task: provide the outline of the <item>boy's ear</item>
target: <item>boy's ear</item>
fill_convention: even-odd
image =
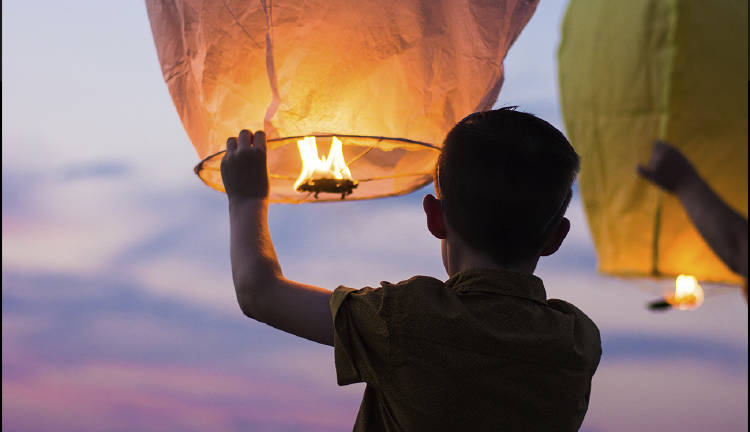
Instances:
[[[441,206],[441,202],[431,194],[427,194],[423,200],[423,206],[427,219],[427,228],[432,234],[434,236],[439,239],[444,239],[447,237],[442,208]]]
[[[564,216],[557,227],[552,233],[545,243],[541,251],[541,256],[548,256],[554,254],[560,247],[563,241],[566,237],[570,229],[570,221]]]

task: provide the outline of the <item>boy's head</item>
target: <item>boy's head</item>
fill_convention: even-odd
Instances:
[[[510,266],[537,261],[540,255],[548,255],[556,251],[569,229],[569,222],[563,216],[571,197],[571,187],[579,169],[579,157],[562,133],[545,121],[531,114],[520,112],[511,107],[472,114],[457,124],[447,135],[436,167],[435,184],[439,201],[430,196],[426,197],[424,204],[430,230],[436,237],[445,239],[449,232],[457,234],[461,241],[472,250],[490,258],[497,265]]]

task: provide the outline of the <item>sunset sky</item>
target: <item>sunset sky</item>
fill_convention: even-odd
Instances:
[[[296,338],[244,317],[236,304],[229,265],[229,232],[226,196],[203,185],[191,169],[199,160],[180,122],[161,74],[143,1],[3,1],[2,5],[2,427],[8,430],[100,431],[243,430],[274,431],[351,431],[364,385],[337,387],[332,348]],[[596,322],[602,334],[603,358],[594,379],[590,407],[582,429],[589,432],[648,431],[745,431],[748,427],[748,308],[737,287],[706,286],[706,303],[695,311],[653,313],[644,308],[671,281],[623,280],[596,273],[596,257],[577,190],[568,213],[574,228],[558,254],[541,260],[537,273],[544,279],[548,297],[563,298],[578,306]],[[429,187],[402,197],[360,202],[270,207],[270,230],[286,277],[327,288],[377,286],[381,280],[399,281],[420,273],[445,279],[438,243],[426,230],[420,202]],[[555,59],[565,2],[543,1],[505,60],[505,81],[497,105],[516,105],[563,128],[559,107]]]

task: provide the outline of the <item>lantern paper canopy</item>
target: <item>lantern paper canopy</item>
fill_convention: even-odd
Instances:
[[[693,275],[702,281],[740,283],[741,279],[730,271],[709,248],[692,224],[678,199],[639,177],[636,172],[637,164],[647,164],[654,139],[665,140],[681,150],[716,193],[734,209],[747,217],[748,169],[747,123],[748,109],[748,36],[747,32],[748,6],[746,1],[648,0],[611,1],[607,0],[571,0],[562,26],[562,40],[559,50],[559,79],[563,115],[567,133],[582,160],[579,186],[599,260],[599,270],[605,273],[627,276],[676,276],[682,273]]]
[[[317,198],[310,192],[300,192],[293,187],[303,168],[298,143],[308,136],[315,136],[319,157],[327,156],[335,138],[342,143],[342,153],[356,186],[348,199],[365,199],[405,194],[429,183],[443,138],[455,123],[469,113],[493,107],[503,81],[503,60],[510,46],[535,11],[537,0],[480,1],[476,0],[435,0],[351,1],[347,0],[271,1],[146,0],[146,4],[162,72],[186,132],[202,160],[195,169],[202,180],[214,189],[223,190],[219,167],[226,140],[241,129],[266,130],[272,202],[296,202],[338,200],[340,195],[323,193]]]

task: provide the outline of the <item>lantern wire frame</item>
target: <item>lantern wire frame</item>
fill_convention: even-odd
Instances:
[[[278,203],[330,202],[331,201],[372,199],[407,194],[424,186],[433,181],[434,167],[441,148],[432,144],[403,138],[326,133],[275,138],[267,140],[268,162],[270,186],[270,202]],[[345,161],[357,186],[351,194],[306,192],[295,190],[293,186],[300,173],[302,165],[296,142],[306,137],[315,137],[319,147],[327,147],[334,136],[342,141],[345,155]],[[202,159],[194,168],[194,172],[205,184],[218,191],[225,192],[220,171],[220,166],[225,150],[221,150]],[[319,155],[327,153],[319,148]]]

